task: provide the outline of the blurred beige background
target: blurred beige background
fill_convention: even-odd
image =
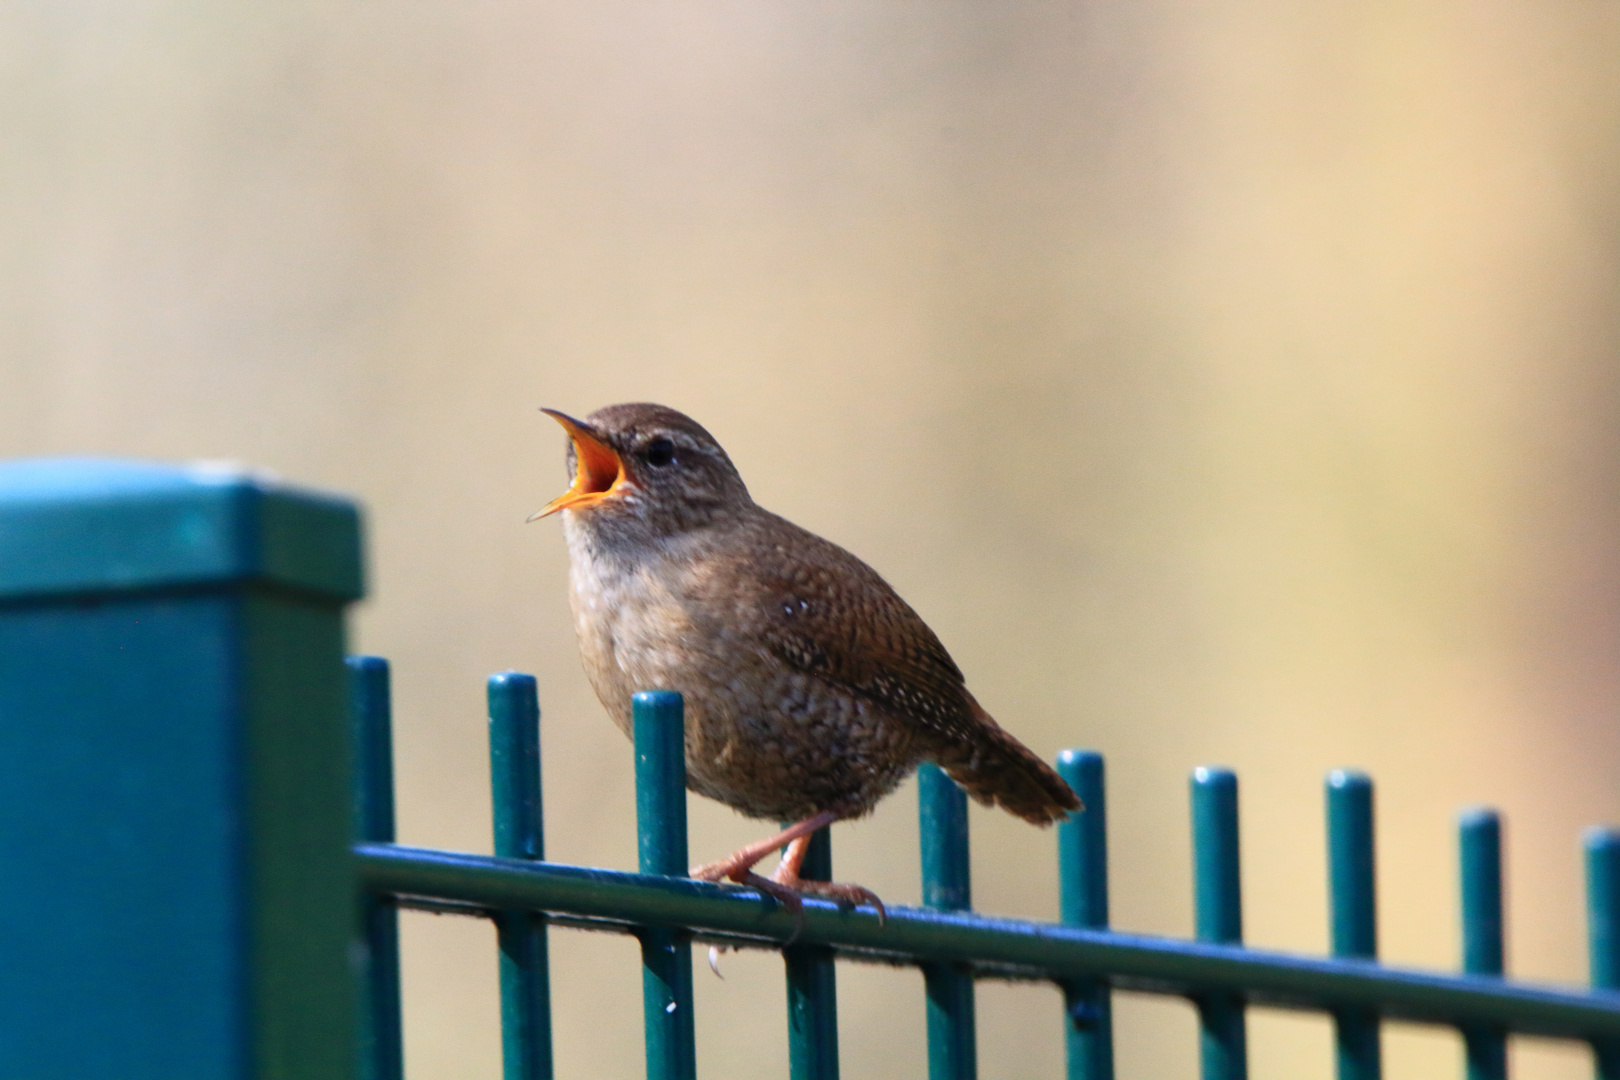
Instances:
[[[1577,830],[1620,815],[1620,199],[1620,7],[1596,0],[1382,4],[824,3],[42,3],[0,7],[0,455],[91,453],[243,459],[362,499],[369,510],[373,592],[356,619],[356,646],[395,661],[401,838],[411,843],[489,850],[482,677],[515,666],[542,679],[549,850],[562,861],[634,865],[629,749],[596,706],[573,653],[558,524],[521,521],[563,486],[561,433],[535,411],[650,398],[690,411],[725,443],[760,502],[853,549],[886,574],[953,649],[979,699],[1041,754],[1086,744],[1109,755],[1115,922],[1133,930],[1186,935],[1191,925],[1185,780],[1194,764],[1221,761],[1240,770],[1249,939],[1308,952],[1326,948],[1320,780],[1330,766],[1361,765],[1378,778],[1383,952],[1394,962],[1455,964],[1453,812],[1486,801],[1508,814],[1511,970],[1536,979],[1584,979]],[[412,1080],[468,1080],[499,1075],[492,935],[481,923],[413,915],[406,926],[408,1054]],[[639,1076],[639,977],[629,941],[560,932],[552,938],[560,1075]],[[709,1077],[786,1076],[780,961],[746,954],[698,975],[700,1068]],[[922,1075],[922,986],[915,973],[843,966],[839,990],[847,1079]],[[1051,836],[975,809],[975,895],[983,911],[1053,916]],[[981,1076],[1055,1076],[1061,1068],[1058,997],[1046,987],[981,988]],[[834,834],[839,872],[902,904],[917,899],[913,792]],[[1191,1010],[1129,997],[1118,1008],[1122,1078],[1194,1076]],[[1330,1076],[1325,1023],[1258,1013],[1251,1038],[1257,1079]],[[1391,1078],[1460,1075],[1456,1039],[1395,1029],[1385,1038]],[[693,800],[693,857],[711,859],[759,832],[723,808]],[[1519,1045],[1520,1077],[1587,1076],[1579,1049]]]

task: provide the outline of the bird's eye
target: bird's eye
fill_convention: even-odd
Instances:
[[[647,463],[655,467],[663,467],[675,462],[675,448],[673,442],[667,438],[660,437],[651,441],[644,450],[643,455]]]

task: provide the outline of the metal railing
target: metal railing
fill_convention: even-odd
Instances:
[[[1332,958],[1316,958],[1242,947],[1237,778],[1228,769],[1198,768],[1191,778],[1196,934],[1192,942],[1109,931],[1104,764],[1096,752],[1066,751],[1057,766],[1087,807],[1057,828],[1060,923],[986,917],[971,910],[966,797],[938,768],[924,765],[919,782],[924,906],[877,912],[808,899],[799,917],[752,890],[688,879],[682,699],[671,692],[643,692],[634,698],[639,874],[544,862],[539,763],[539,712],[534,678],[513,672],[492,677],[488,684],[495,857],[410,848],[393,843],[386,661],[360,656],[350,659],[357,744],[360,873],[368,895],[366,924],[371,946],[365,1019],[370,1080],[397,1080],[402,1075],[396,906],[488,916],[499,934],[505,1080],[549,1080],[552,1074],[547,924],[619,930],[641,940],[647,1073],[652,1080],[692,1080],[696,1075],[691,955],[693,942],[781,950],[785,962],[790,1073],[793,1080],[831,1080],[839,1075],[835,974],[836,959],[916,966],[926,983],[929,1080],[969,1080],[976,1075],[974,981],[994,978],[1047,980],[1062,989],[1068,1080],[1109,1080],[1113,1075],[1110,991],[1119,988],[1185,997],[1198,1007],[1203,1080],[1237,1080],[1247,1075],[1245,1008],[1251,1003],[1325,1012],[1334,1017],[1339,1080],[1374,1080],[1381,1075],[1379,1023],[1386,1018],[1453,1027],[1465,1037],[1468,1080],[1506,1077],[1508,1035],[1531,1034],[1589,1042],[1602,1080],[1620,1078],[1620,895],[1620,833],[1594,828],[1586,840],[1593,991],[1534,985],[1503,978],[1501,826],[1494,811],[1472,810],[1460,820],[1463,974],[1421,972],[1377,963],[1372,783],[1358,772],[1334,771],[1326,783]],[[806,873],[831,878],[830,847],[824,829],[806,862]]]
[[[991,918],[971,911],[965,796],[934,768],[921,772],[923,907],[877,913],[806,900],[801,919],[751,890],[688,880],[681,701],[671,693],[638,694],[634,708],[640,863],[635,874],[544,861],[536,685],[529,675],[497,675],[489,684],[495,856],[415,849],[394,843],[387,665],[375,659],[344,660],[344,613],[362,593],[360,519],[354,504],[235,471],[75,459],[0,464],[0,1067],[0,1077],[240,1080],[241,1076],[395,1080],[402,1075],[397,917],[401,905],[490,916],[498,932],[507,1080],[552,1076],[547,936],[552,926],[623,930],[641,941],[648,1073],[657,1080],[695,1076],[691,943],[780,949],[787,969],[790,1071],[795,1080],[837,1077],[836,961],[867,960],[918,967],[926,987],[930,1078],[957,1080],[975,1075],[974,980],[1045,979],[1062,989],[1068,1077],[1101,1080],[1113,1075],[1110,992],[1119,988],[1182,996],[1198,1005],[1205,1080],[1241,1078],[1246,1070],[1244,1010],[1255,1003],[1327,1012],[1336,1020],[1339,1077],[1358,1080],[1379,1076],[1379,1023],[1392,1017],[1461,1030],[1471,1080],[1503,1077],[1509,1036],[1530,1033],[1590,1043],[1603,1080],[1620,1078],[1620,833],[1594,829],[1586,838],[1592,990],[1531,985],[1503,977],[1500,827],[1489,811],[1465,815],[1461,827],[1463,973],[1445,975],[1377,963],[1371,782],[1355,773],[1333,773],[1327,789],[1333,957],[1319,958],[1244,948],[1239,875],[1237,779],[1224,769],[1197,770],[1192,785],[1197,934],[1191,942],[1110,931],[1103,759],[1084,750],[1062,754],[1058,767],[1088,808],[1059,827],[1060,922]],[[352,952],[357,874],[367,945],[358,1057]],[[823,834],[805,870],[830,877],[831,855]]]

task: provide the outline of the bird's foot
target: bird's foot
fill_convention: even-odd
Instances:
[[[801,894],[753,871],[753,867],[762,856],[754,853],[751,849],[744,849],[725,859],[693,868],[688,875],[695,879],[716,882],[726,880],[755,889],[793,914],[796,920],[795,938],[802,929],[804,918]]]
[[[784,873],[785,863],[773,877],[773,884],[800,896],[814,896],[832,900],[842,906],[854,907],[864,905],[875,908],[881,925],[886,922],[887,914],[885,905],[873,891],[859,885],[806,879]]]
[[[744,883],[745,877],[751,873],[753,866],[764,856],[753,856],[751,851],[744,849],[726,858],[692,868],[688,873],[691,878],[704,881],[717,882],[728,880],[739,883]]]
[[[886,920],[887,912],[882,900],[870,890],[858,885],[805,879],[793,874],[786,874],[781,866],[770,879],[748,870],[739,883],[755,889],[779,904],[794,916],[795,926],[793,933],[784,944],[792,945],[802,933],[806,924],[803,902],[804,897],[809,896],[831,900],[843,907],[869,905],[876,910],[881,927]]]
[[[689,871],[689,876],[696,879],[716,882],[727,879],[740,883],[746,883],[742,875],[748,874],[757,863],[772,853],[784,847],[789,847],[837,820],[837,813],[823,812],[787,827],[775,835],[749,845],[720,860],[699,866]],[[802,859],[806,841],[797,844],[798,857]]]
[[[739,883],[755,889],[779,904],[786,910],[795,916],[797,926],[795,937],[802,927],[804,919],[802,894],[792,888],[750,871],[740,879],[733,878]]]
[[[738,884],[755,889],[771,902],[778,904],[795,917],[795,928],[787,943],[791,944],[802,933],[805,923],[802,895],[791,888],[753,872],[751,868],[737,867],[726,867],[732,860],[723,861],[694,869],[691,873],[691,877],[703,880],[718,881],[728,879]],[[716,953],[711,949],[710,966],[719,974]],[[724,867],[723,872],[715,868]]]
[[[830,899],[842,906],[870,905],[876,910],[881,924],[887,920],[886,908],[876,894],[861,886],[801,878],[800,872],[813,832],[837,820],[837,813],[823,812],[791,826],[774,836],[739,850],[726,858],[694,868],[689,873],[692,878],[714,882],[727,880],[753,888],[794,914],[797,923],[793,938],[797,938],[804,925],[803,896],[813,896]],[[769,854],[785,845],[787,849],[771,879],[754,873],[754,866]]]

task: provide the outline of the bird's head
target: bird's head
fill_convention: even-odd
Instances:
[[[747,489],[724,450],[705,429],[684,414],[657,404],[633,403],[604,407],[581,421],[553,409],[542,409],[565,429],[569,438],[565,459],[573,481],[569,489],[529,518],[530,522],[564,509],[579,523],[615,533],[649,536],[670,536],[715,522],[721,515],[752,505]]]

